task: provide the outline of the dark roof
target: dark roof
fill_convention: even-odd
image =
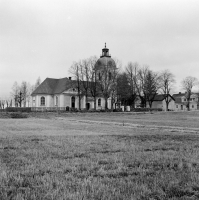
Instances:
[[[69,78],[56,79],[50,78],[46,78],[33,92],[31,95],[42,94],[56,94],[61,93],[66,90],[72,87],[76,81],[72,80],[67,79]]]
[[[182,103],[182,101],[180,97],[176,97],[178,98],[175,98],[175,103]]]
[[[184,96],[186,94],[184,93],[177,93],[179,94],[174,94],[172,95],[174,99],[176,98],[180,98]]]
[[[154,101],[163,101],[166,97],[168,95],[162,94],[157,94],[154,99]],[[169,96],[174,100],[175,100],[170,94]]]

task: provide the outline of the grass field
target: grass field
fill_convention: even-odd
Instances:
[[[199,199],[199,112],[158,112],[156,113],[66,113],[60,114],[48,113],[41,113],[31,114],[27,119],[0,119],[0,200],[8,199],[29,200],[33,199],[37,200],[41,199],[72,200],[85,200],[89,199],[98,200],[153,200],[181,199],[190,200]]]

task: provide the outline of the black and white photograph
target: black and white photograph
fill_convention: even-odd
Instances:
[[[194,200],[199,199],[199,0],[103,0],[99,1],[89,0],[0,0],[0,200]]]

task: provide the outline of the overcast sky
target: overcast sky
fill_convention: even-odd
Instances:
[[[153,71],[160,71],[168,69],[176,76],[177,84],[179,89],[181,80],[187,76],[196,76],[199,80],[199,0],[193,0],[102,0],[98,1],[90,0],[0,0],[0,98],[9,97],[13,83],[16,81],[20,84],[24,81],[34,84],[39,76],[43,82],[46,77],[53,78],[61,78],[69,76],[68,70],[73,62],[95,55],[99,57],[106,41],[111,55],[122,61],[123,68],[130,62],[137,62],[142,65],[147,64]]]

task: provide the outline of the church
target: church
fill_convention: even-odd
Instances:
[[[86,110],[94,109],[94,105],[96,105],[96,110],[102,110],[106,108],[111,109],[112,107],[112,98],[108,96],[106,98],[101,91],[98,96],[94,99],[90,94],[86,99],[86,95],[82,95],[81,100],[78,96],[78,91],[76,87],[76,80],[74,80],[70,77],[66,77],[59,79],[51,78],[47,78],[35,89],[31,95],[32,99],[32,109],[36,111],[45,110],[70,110],[79,109],[79,105],[81,105],[81,109],[88,109]],[[108,74],[108,80],[110,81],[112,77],[112,73],[116,70],[116,64],[109,53],[109,49],[107,47],[105,42],[105,46],[102,50],[102,54],[95,64],[96,77],[96,81],[103,85],[102,81],[104,74]]]

